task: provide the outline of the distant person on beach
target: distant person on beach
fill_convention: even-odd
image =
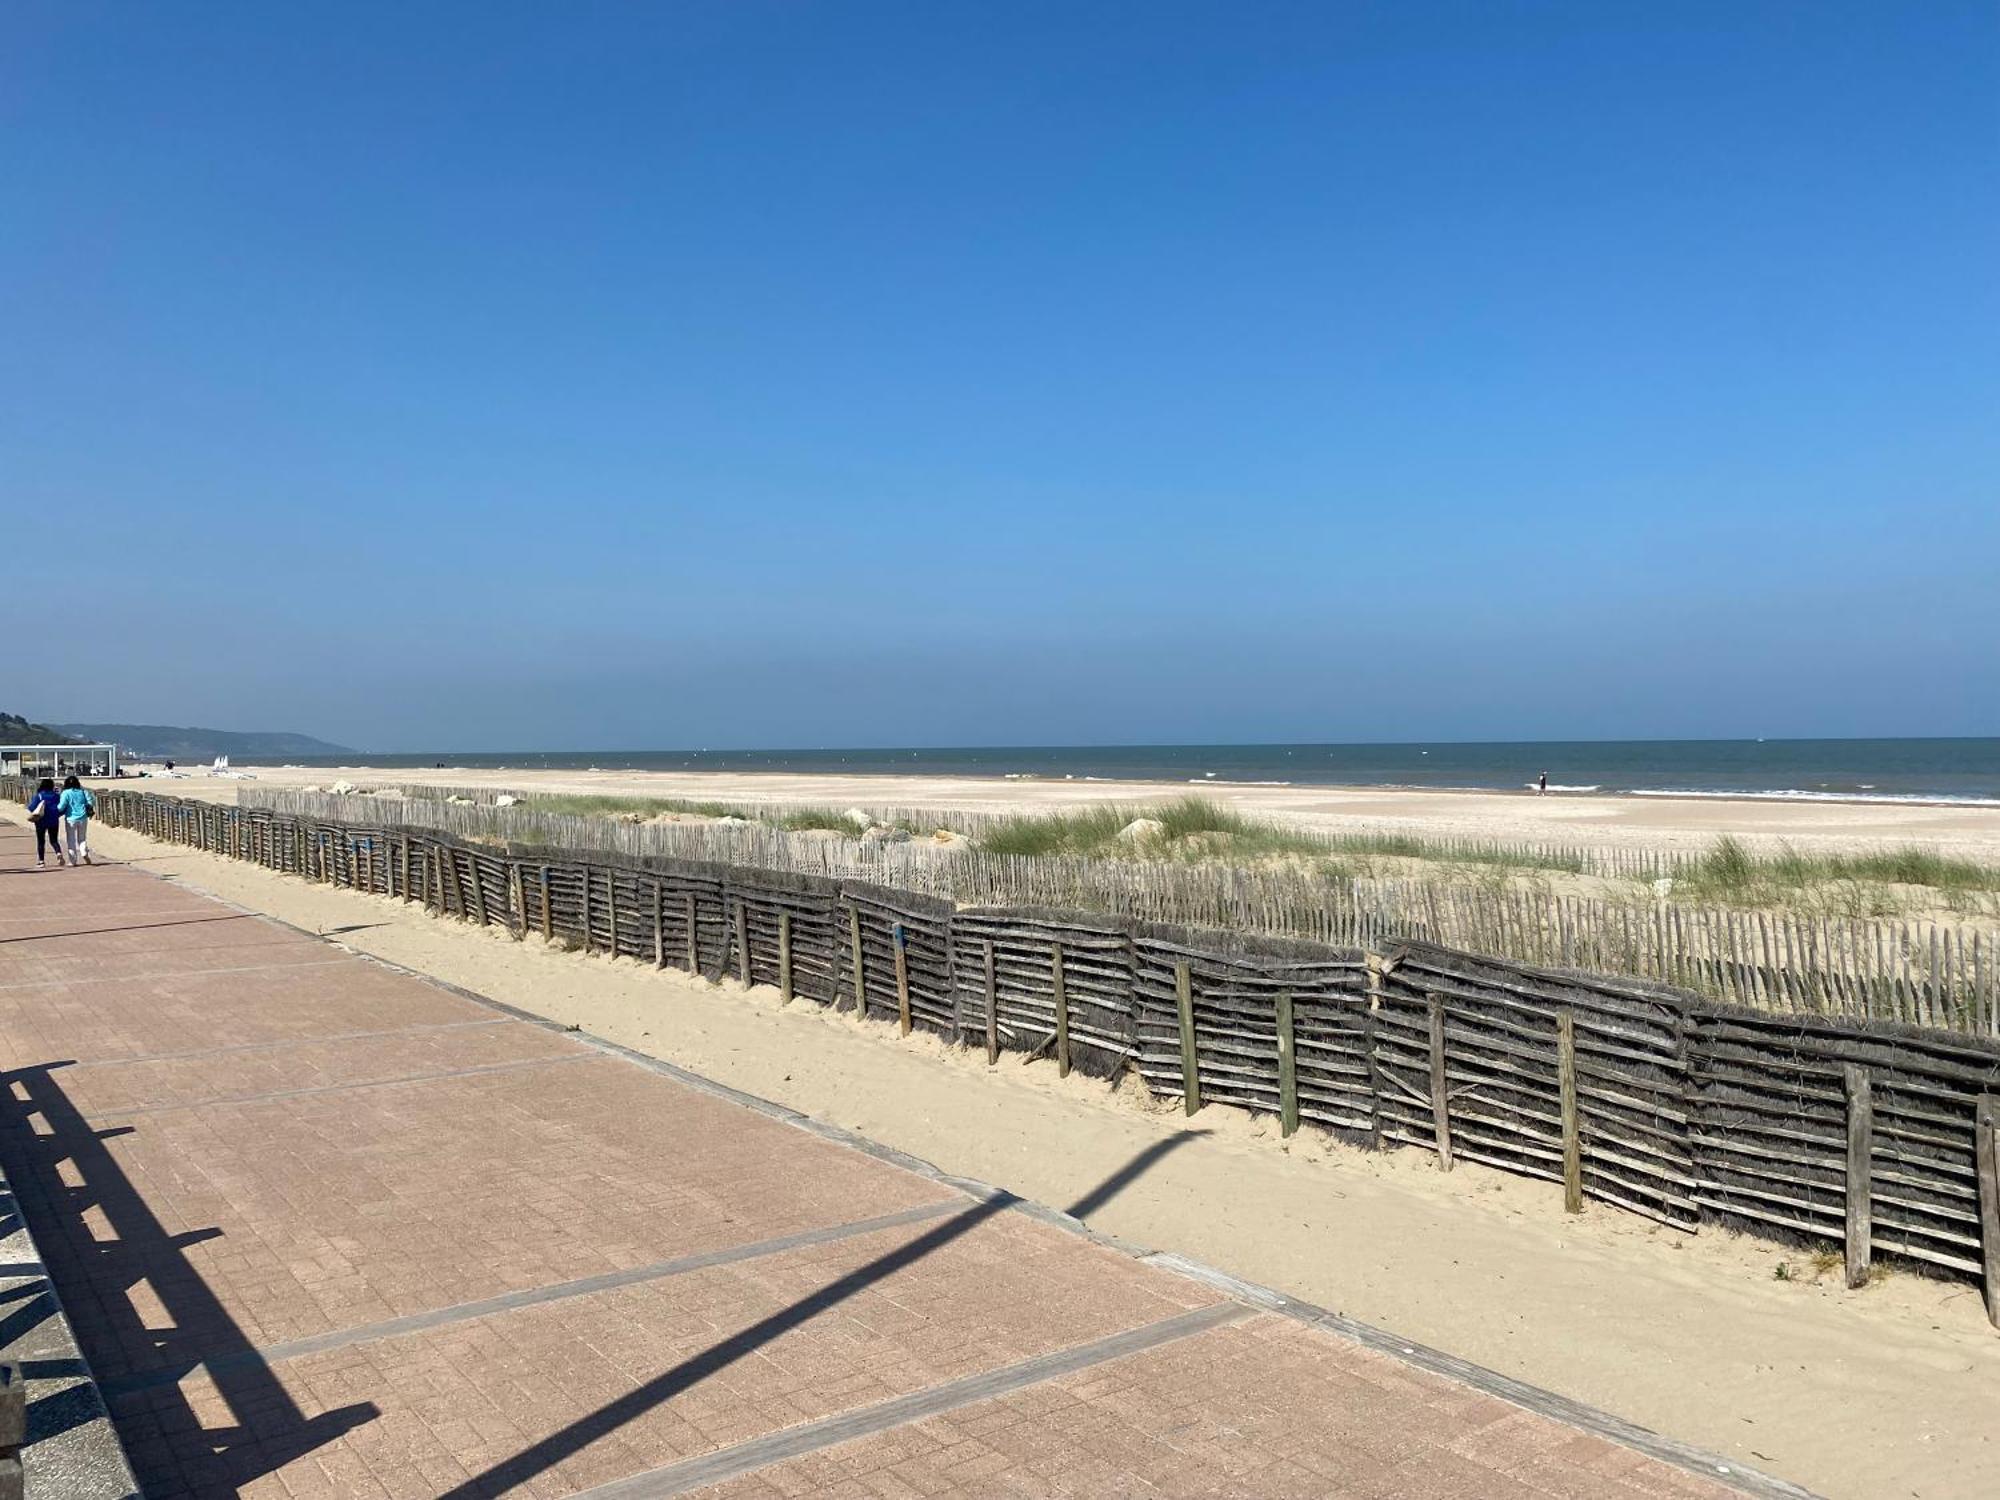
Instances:
[[[37,868],[46,868],[47,853],[54,852],[59,868],[62,863],[59,798],[52,778],[44,777],[40,781],[28,804],[27,810],[36,832]]]
[[[1548,787],[1548,774],[1545,770],[1539,773],[1538,784],[1538,794],[1546,794]]]
[[[87,841],[88,820],[94,811],[94,796],[82,786],[74,774],[66,777],[58,805],[63,822],[68,864],[72,866],[91,864]]]

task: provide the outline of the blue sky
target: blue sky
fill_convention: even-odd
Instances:
[[[0,705],[31,716],[297,729],[373,749],[2000,733],[2000,12],[1988,4],[1439,4],[363,4],[12,7],[0,58],[0,488],[16,521],[12,596],[18,641]]]

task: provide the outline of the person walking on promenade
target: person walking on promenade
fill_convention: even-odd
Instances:
[[[65,778],[63,791],[58,802],[63,821],[68,864],[91,864],[87,841],[88,821],[94,810],[94,796],[82,786],[74,774]]]
[[[37,868],[46,868],[47,854],[54,853],[59,868],[63,861],[61,842],[61,817],[58,798],[53,778],[43,777],[26,806],[36,834]]]

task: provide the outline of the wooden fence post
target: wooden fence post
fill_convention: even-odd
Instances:
[[[411,900],[410,879],[410,847],[407,835],[399,838],[400,875],[401,897],[406,903]]]
[[[1382,1145],[1381,1103],[1385,1093],[1377,1050],[1378,1023],[1376,1017],[1386,998],[1386,978],[1400,963],[1402,955],[1385,955],[1371,951],[1364,954],[1367,976],[1367,1007],[1363,1014],[1363,1057],[1369,1084],[1369,1109],[1371,1144],[1378,1150]]]
[[[1071,1060],[1064,952],[1061,943],[1054,943],[1051,949],[1051,971],[1055,1026],[1055,1045],[1059,1077],[1067,1077],[1071,1068]]]
[[[1577,1090],[1573,1010],[1565,1007],[1558,1014],[1558,1063],[1563,1151],[1564,1206],[1568,1213],[1581,1213],[1583,1204],[1580,1123]]]
[[[697,897],[692,890],[685,895],[685,912],[687,928],[687,954],[689,973],[698,975],[700,971]]]
[[[792,958],[792,913],[788,910],[780,910],[778,920],[779,962],[779,983],[781,1003],[789,1003],[793,997]]]
[[[1201,1107],[1196,1034],[1194,1021],[1190,963],[1184,959],[1175,964],[1175,975],[1184,1093],[1184,1108],[1187,1115],[1194,1115]]]
[[[893,944],[900,1034],[908,1035],[912,1028],[912,1019],[908,973],[906,932],[902,924],[898,923],[893,926]]]
[[[620,956],[620,931],[615,870],[606,868],[606,901],[609,929],[609,955],[613,957]]]
[[[524,882],[520,866],[517,860],[510,859],[508,865],[509,905],[509,928],[516,941],[524,941],[527,929],[527,915]]]
[[[989,938],[984,944],[984,993],[985,1003],[984,1026],[986,1058],[989,1066],[995,1065],[998,1059],[997,1012],[997,980],[995,943]]]
[[[1843,1067],[1847,1100],[1847,1135],[1844,1244],[1847,1287],[1860,1288],[1868,1282],[1872,1253],[1872,1142],[1873,1136],[1872,1083],[1866,1067],[1849,1063]]]
[[[1276,1020],[1281,1138],[1291,1137],[1299,1128],[1299,1116],[1296,1075],[1293,997],[1290,991],[1282,991],[1276,998]]]
[[[659,969],[666,968],[664,921],[664,904],[662,883],[657,879],[653,882],[652,891],[653,897],[652,908],[655,966]]]
[[[1430,992],[1426,997],[1429,1025],[1430,1092],[1436,1145],[1442,1171],[1449,1172],[1454,1168],[1450,1123],[1446,1059],[1445,1019],[1443,996]]]
[[[866,984],[860,916],[857,906],[849,905],[848,910],[849,941],[854,997],[854,1011],[857,1016],[866,1016]]]
[[[592,886],[590,866],[586,863],[580,866],[582,878],[582,939],[584,952],[588,955],[593,949],[592,920]]]
[[[2000,1096],[1985,1094],[1980,1097],[1976,1108],[1975,1152],[1981,1225],[1981,1252],[1985,1304],[1989,1320],[2000,1327]]]
[[[468,853],[466,857],[466,864],[470,874],[474,903],[474,911],[477,922],[483,927],[489,924],[482,874],[476,858]]]
[[[752,984],[752,971],[747,916],[747,903],[739,898],[735,905],[735,929],[740,981],[746,988]]]
[[[545,941],[552,941],[553,929],[550,870],[546,864],[540,867],[539,894],[542,935]]]

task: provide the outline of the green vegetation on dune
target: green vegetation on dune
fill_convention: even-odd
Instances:
[[[1277,855],[1314,855],[1326,852],[1326,840],[1298,831],[1249,819],[1232,808],[1192,794],[1167,804],[1150,807],[1100,807],[1077,811],[1007,817],[980,829],[975,840],[986,852],[1030,856],[1064,855],[1157,858],[1164,856],[1226,859],[1259,858]],[[1124,830],[1141,819],[1162,825],[1148,837],[1122,837]]]
[[[534,795],[527,804],[530,811],[576,816],[621,817],[632,815],[648,816],[675,813],[701,817],[754,816],[749,810],[721,802],[633,796],[586,794]]]
[[[1957,911],[1988,909],[2000,893],[2000,868],[1913,847],[1861,853],[1804,853],[1786,846],[1774,854],[1757,854],[1732,837],[1724,836],[1702,856],[1675,872],[1674,896],[1752,907],[1808,908],[1840,915],[1889,915],[1909,908],[1918,893],[1931,892],[1935,901]]]
[[[846,814],[832,808],[812,807],[778,809],[705,800],[600,794],[540,794],[532,796],[526,805],[532,811],[566,815],[617,818],[645,818],[675,814],[699,818],[734,818],[763,823],[785,831],[836,830],[852,834],[859,831]]]
[[[1366,833],[1330,835],[1324,841],[1324,848],[1337,853],[1368,857],[1400,858],[1444,864],[1467,864],[1538,871],[1584,873],[1586,859],[1579,853],[1548,852],[1522,847],[1495,845],[1489,847],[1396,834]]]
[[[1192,794],[1168,804],[1150,807],[1119,806],[1005,818],[980,830],[976,842],[988,852],[1022,855],[1065,855],[1138,858],[1172,857],[1241,862],[1280,856],[1321,858],[1340,866],[1367,866],[1380,859],[1419,861],[1444,866],[1474,865],[1497,870],[1583,872],[1582,855],[1508,846],[1483,846],[1390,833],[1331,834],[1256,820],[1222,803]],[[1120,838],[1121,832],[1139,818],[1161,823],[1161,831],[1149,839]]]
[[[852,820],[838,810],[822,807],[790,808],[775,818],[776,826],[787,831],[836,831],[851,835],[860,831]]]

